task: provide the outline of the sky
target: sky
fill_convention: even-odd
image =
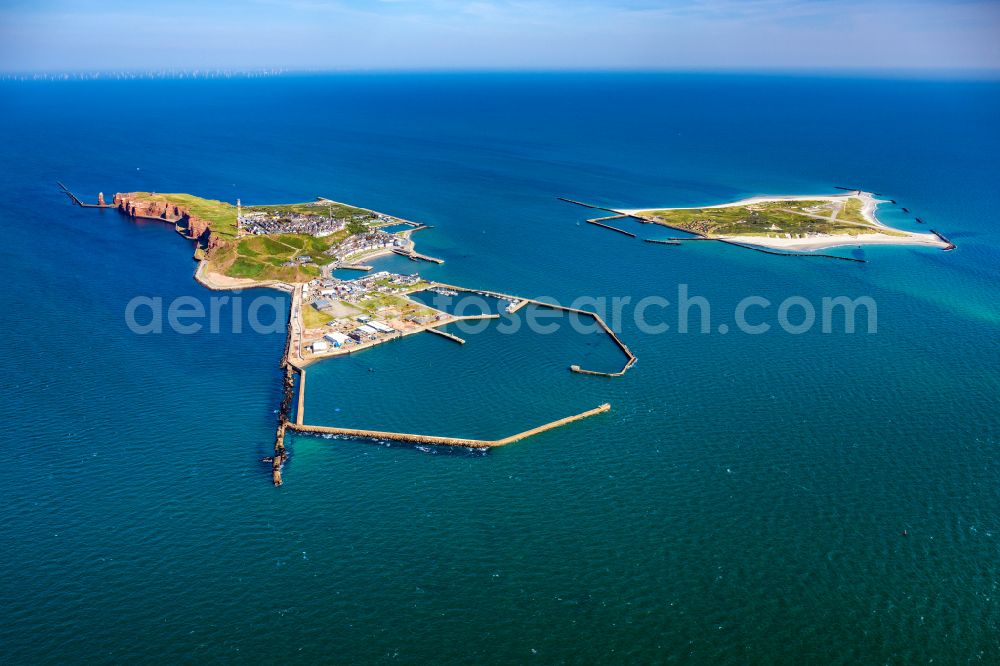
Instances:
[[[1000,71],[1000,0],[622,0],[198,0],[3,0],[0,10],[0,71],[7,73],[232,69],[236,70],[281,69],[293,71],[446,70],[940,70]]]

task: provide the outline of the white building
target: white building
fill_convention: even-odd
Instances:
[[[324,339],[330,342],[336,348],[342,347],[348,340],[348,336],[342,333],[334,331],[325,335]]]
[[[320,340],[312,343],[312,350],[314,353],[318,353],[327,351],[329,347],[326,341]]]

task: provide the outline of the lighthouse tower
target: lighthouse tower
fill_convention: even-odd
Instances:
[[[237,236],[240,236],[242,232],[241,207],[241,203],[239,198],[237,198]]]

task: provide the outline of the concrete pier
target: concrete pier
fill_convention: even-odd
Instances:
[[[506,300],[518,300],[523,301],[525,305],[529,303],[542,307],[570,312],[583,316],[591,317],[623,352],[627,356],[627,361],[622,370],[616,373],[605,373],[594,371],[581,372],[581,374],[588,374],[608,376],[621,376],[636,362],[637,358],[624,343],[604,321],[600,316],[593,312],[557,305],[519,296],[486,290],[479,290],[441,283],[433,283],[433,285],[441,288],[470,293]],[[500,315],[490,315],[495,318]]]
[[[542,425],[505,438],[494,440],[471,439],[396,432],[308,425],[289,424],[288,427],[300,432],[320,434],[331,434],[357,438],[401,441],[437,445],[477,448],[493,448],[507,445],[558,427],[602,413],[610,410],[610,404],[604,403],[596,408]]]
[[[426,331],[430,332],[449,339],[459,344],[463,345],[467,342],[465,340],[457,336],[447,332],[440,330],[436,328],[427,328]]]
[[[303,367],[298,370],[299,378],[299,386],[297,403],[296,422],[297,426],[303,424],[304,414],[305,395],[306,385],[306,371]]]
[[[410,251],[397,248],[393,248],[392,252],[398,255],[406,257],[413,261],[416,261],[420,260],[439,264],[443,264],[444,260],[417,253],[411,250]]]

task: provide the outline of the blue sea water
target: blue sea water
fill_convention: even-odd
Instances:
[[[994,662],[1000,658],[1000,297],[998,219],[1000,83],[990,82],[666,74],[491,74],[487,75],[341,75],[260,79],[0,83],[2,378],[8,437],[3,492],[0,650],[9,664],[88,661],[585,662],[809,663]],[[267,464],[280,392],[281,334],[219,333],[136,335],[125,325],[125,306],[134,296],[212,298],[192,278],[191,246],[167,226],[71,206],[54,184],[59,179],[87,200],[117,191],[177,191],[244,203],[296,202],[324,195],[434,225],[416,236],[419,251],[447,260],[440,266],[389,258],[378,265],[445,281],[569,303],[578,296],[676,299],[680,283],[712,304],[711,333],[644,333],[628,315],[617,328],[640,361],[623,379],[569,374],[568,364],[614,370],[621,354],[598,335],[502,335],[491,327],[459,346],[438,336],[416,336],[309,369],[307,408],[310,422],[496,438],[609,401],[613,411],[486,454],[303,436],[290,437],[284,487],[272,488]],[[841,249],[869,263],[775,257],[704,242],[669,248],[579,223],[593,214],[555,199],[558,195],[614,207],[696,206],[767,193],[835,193],[835,185],[869,188],[899,202],[879,209],[884,221],[917,231],[916,215],[957,243],[955,252],[908,248]],[[878,333],[719,334],[742,297],[871,297],[878,305]],[[244,321],[252,298],[273,293],[250,290],[235,307]],[[622,221],[643,238],[670,235]]]

